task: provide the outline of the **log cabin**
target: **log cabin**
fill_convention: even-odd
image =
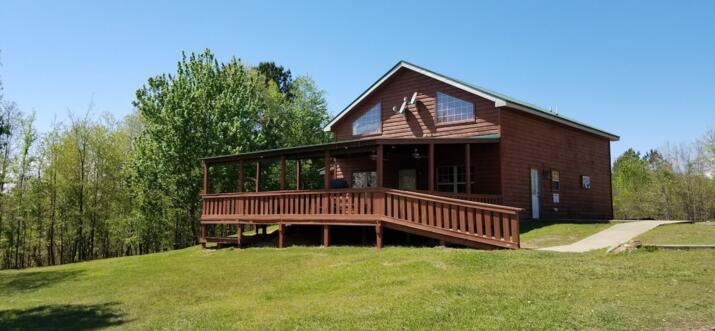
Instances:
[[[266,228],[267,224],[278,224],[277,246],[284,247],[286,226],[309,225],[322,227],[323,246],[329,245],[331,227],[353,226],[374,228],[376,247],[383,247],[383,228],[419,235],[454,244],[479,248],[519,248],[519,219],[609,219],[613,217],[610,160],[610,142],[620,139],[616,135],[513,98],[439,74],[402,60],[381,77],[328,123],[324,129],[334,135],[334,142],[328,143],[205,158],[200,243],[210,242],[242,244],[244,225]],[[239,164],[237,192],[213,193],[209,191],[209,168],[227,164]],[[319,159],[322,164],[322,188],[306,189],[301,180],[301,160]],[[278,163],[279,190],[260,191],[260,167],[267,162]],[[221,224],[235,226],[235,235],[207,234],[207,227]],[[287,170],[289,163],[295,178],[294,188],[288,189]],[[253,177],[255,189],[247,192],[245,182],[247,176]]]

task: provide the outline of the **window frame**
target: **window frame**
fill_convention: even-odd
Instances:
[[[377,175],[376,170],[360,170],[358,171],[354,171],[351,173],[350,184],[350,188],[372,188],[377,187]],[[362,186],[358,187],[354,186],[355,182],[356,175],[366,175],[365,182],[366,186],[362,187]],[[372,185],[370,185],[372,181]]]
[[[381,101],[374,104],[358,117],[353,120],[351,124],[351,130],[352,136],[359,137],[375,135],[378,135],[382,133],[382,112]],[[364,117],[370,112],[376,110],[378,114],[378,120],[377,127],[376,131],[357,133],[355,131],[355,123]]]
[[[435,122],[437,126],[444,125],[449,125],[459,123],[467,123],[476,121],[476,107],[474,103],[441,91],[437,91],[435,97]],[[440,120],[439,112],[440,98],[440,94],[450,98],[456,99],[467,104],[471,105],[471,118],[459,119],[443,121]]]
[[[455,165],[446,165],[438,166],[436,170],[437,175],[436,182],[436,191],[441,192],[462,193],[466,193],[466,188],[467,182],[465,176],[466,176],[465,165],[461,164]],[[450,181],[440,181],[440,169],[450,169],[451,172],[450,177],[451,177]],[[472,178],[471,177],[468,184],[474,185],[475,181],[474,165],[469,168],[471,169],[470,173]],[[452,189],[449,191],[441,191],[439,187],[449,187]],[[464,192],[460,192],[459,189],[460,186],[464,187]],[[460,181],[459,179],[461,174],[462,180]],[[459,171],[461,168],[461,172]]]

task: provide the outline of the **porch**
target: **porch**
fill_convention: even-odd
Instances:
[[[412,138],[408,139],[374,139],[350,141],[216,157],[204,159],[204,190],[201,221],[201,242],[241,243],[244,226],[278,225],[278,247],[284,247],[286,225],[318,225],[323,227],[323,245],[328,246],[331,226],[374,226],[376,247],[382,247],[382,231],[384,227],[471,247],[486,248],[519,248],[518,208],[500,206],[498,138]],[[220,224],[232,226],[236,235],[229,237],[208,233],[209,227]]]

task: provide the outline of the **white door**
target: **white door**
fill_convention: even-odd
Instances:
[[[540,219],[540,202],[539,195],[540,197],[539,172],[537,169],[531,169],[531,199],[532,219]]]
[[[399,177],[398,188],[401,190],[416,190],[416,169],[400,169],[398,172],[398,179]]]

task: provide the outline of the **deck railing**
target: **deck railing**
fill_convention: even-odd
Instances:
[[[475,194],[461,193],[445,192],[441,192],[437,191],[433,192],[420,190],[414,192],[416,192],[447,197],[457,199],[492,204],[502,204],[502,196],[498,194]]]
[[[228,221],[263,222],[341,222],[345,223],[376,222],[381,221],[397,225],[414,227],[424,231],[438,232],[442,235],[457,236],[461,239],[484,242],[506,247],[519,247],[519,227],[518,208],[452,198],[419,192],[380,188],[367,188],[365,189],[343,189],[253,192],[203,195],[202,222],[206,223]]]

